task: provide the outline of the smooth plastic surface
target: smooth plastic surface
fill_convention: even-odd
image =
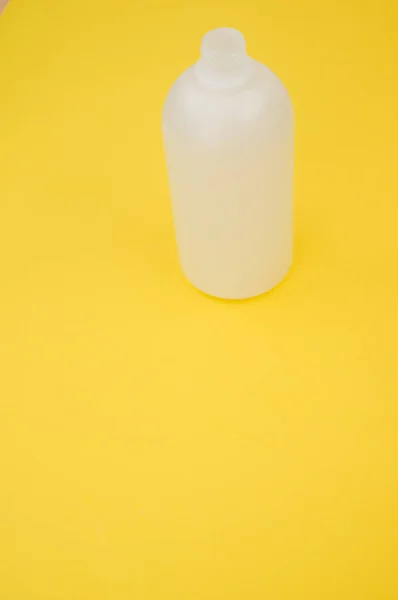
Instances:
[[[217,297],[237,299],[255,296],[269,290],[281,281],[289,269],[292,259],[293,217],[293,109],[288,93],[278,78],[266,67],[247,56],[244,36],[234,29],[223,28],[208,32],[203,38],[200,60],[181,75],[173,85],[166,100],[163,113],[163,134],[180,261],[185,275],[200,290]]]

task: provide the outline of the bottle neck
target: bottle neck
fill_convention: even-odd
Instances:
[[[213,89],[226,89],[236,87],[242,85],[250,78],[252,71],[252,62],[246,51],[246,45],[244,37],[239,31],[229,28],[219,28],[209,32],[203,37],[201,48],[201,57],[194,67],[195,73],[200,83],[206,87]]]

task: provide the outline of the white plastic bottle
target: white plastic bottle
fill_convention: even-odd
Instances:
[[[279,283],[290,269],[292,257],[293,219],[293,146],[294,122],[292,105],[285,87],[270,70],[247,55],[245,40],[240,32],[229,28],[221,28],[209,32],[203,37],[200,60],[180,76],[170,90],[163,109],[163,134],[180,262],[186,277],[203,292],[220,298],[239,299],[255,296],[267,291]]]

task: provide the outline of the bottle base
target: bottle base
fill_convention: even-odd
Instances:
[[[244,293],[224,293],[210,289],[206,286],[198,284],[185,273],[183,269],[182,270],[186,280],[192,286],[198,291],[207,296],[215,299],[231,301],[242,301],[252,299],[263,295],[273,290],[285,281],[291,269],[292,263],[290,263],[281,276],[280,276],[274,281],[260,289]]]

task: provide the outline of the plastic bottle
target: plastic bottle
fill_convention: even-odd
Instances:
[[[294,121],[292,104],[284,85],[268,68],[247,56],[244,36],[232,28],[221,28],[208,32],[202,40],[201,59],[178,78],[168,94],[163,111],[163,134],[179,256],[183,271],[192,284],[207,294],[221,298],[240,299],[258,295],[269,290],[279,283],[288,272],[292,258],[293,218],[293,139]]]

